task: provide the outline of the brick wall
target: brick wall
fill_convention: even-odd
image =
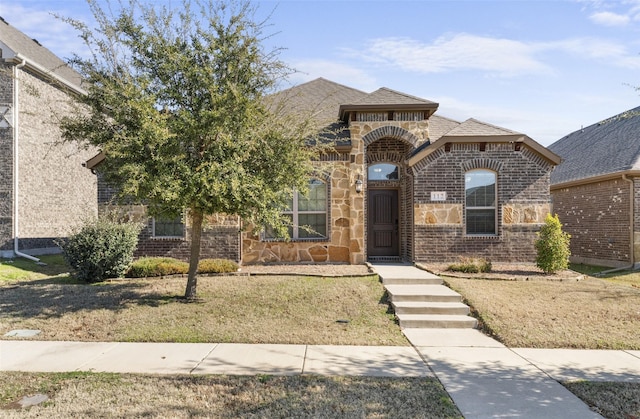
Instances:
[[[13,209],[12,205],[13,183],[13,131],[11,127],[0,128],[0,250],[8,250],[13,248],[12,232],[13,228],[12,213]],[[10,66],[0,60],[0,107],[13,107],[13,84]]]
[[[29,249],[55,246],[53,239],[66,236],[85,219],[97,216],[97,181],[95,175],[82,166],[88,159],[96,154],[96,150],[84,150],[74,144],[63,144],[58,122],[61,117],[75,111],[73,104],[68,95],[57,87],[21,69],[19,75],[20,84],[19,109],[20,115],[18,148],[19,146],[19,233],[21,249]]]
[[[415,216],[422,216],[421,206],[433,206],[431,192],[446,192],[446,201],[438,203],[446,215],[447,221],[440,223],[435,216],[433,222],[416,221],[414,229],[415,241],[414,260],[428,262],[447,262],[455,260],[459,256],[479,256],[498,262],[520,261],[531,262],[535,260],[534,240],[549,207],[549,177],[552,166],[526,147],[515,151],[513,144],[486,144],[485,151],[480,151],[480,144],[451,144],[448,148],[442,147],[415,166],[414,199],[417,210]],[[467,170],[486,168],[497,172],[498,203],[497,207],[498,235],[488,237],[466,236],[464,215],[465,195],[465,174]],[[507,206],[528,210],[529,217],[512,217],[505,223],[502,209]],[[462,214],[458,218],[451,215]]]
[[[619,266],[630,263],[631,259],[630,254],[630,184],[620,178],[612,180],[553,190],[553,212],[557,213],[563,225],[563,230],[572,235],[570,247],[573,261],[600,264],[606,266]],[[640,220],[636,214],[636,223]]]

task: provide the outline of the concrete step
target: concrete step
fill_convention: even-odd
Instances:
[[[442,279],[433,275],[428,277],[415,277],[411,278],[407,277],[398,277],[382,278],[382,281],[385,286],[388,285],[442,285],[443,283]]]
[[[402,329],[411,328],[475,328],[477,325],[477,319],[464,315],[450,315],[428,314],[396,314],[399,324]]]
[[[394,285],[385,286],[389,295],[390,299],[393,303],[410,301],[435,302],[461,302],[461,295],[447,287],[443,285]]]
[[[456,315],[468,315],[470,310],[468,306],[460,302],[431,302],[409,301],[392,302],[396,314],[433,314]]]

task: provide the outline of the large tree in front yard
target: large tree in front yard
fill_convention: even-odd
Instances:
[[[122,197],[135,198],[147,204],[151,215],[177,216],[186,213],[191,234],[190,264],[185,298],[196,298],[197,271],[203,222],[208,214],[222,213],[239,215],[250,226],[281,225],[281,212],[293,188],[305,191],[312,168],[313,149],[306,146],[309,136],[305,120],[287,118],[274,105],[268,106],[265,98],[290,71],[278,58],[278,49],[268,50],[264,45],[265,22],[255,22],[255,8],[247,2],[238,3],[184,0],[179,9],[161,9],[133,0],[114,12],[110,4],[103,9],[95,0],[88,0],[98,26],[91,28],[80,22],[69,20],[80,32],[93,54],[90,58],[75,57],[71,63],[85,78],[87,95],[78,98],[82,111],[63,120],[62,127],[66,141],[78,141],[98,148],[107,156],[100,169],[107,182],[117,187]]]

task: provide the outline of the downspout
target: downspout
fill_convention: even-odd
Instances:
[[[14,214],[13,218],[14,230],[14,252],[15,256],[25,258],[40,263],[40,259],[19,251],[19,179],[18,141],[19,131],[19,89],[18,70],[26,65],[26,59],[23,58],[21,62],[13,67],[13,86],[14,90],[13,111],[13,184],[13,202]]]

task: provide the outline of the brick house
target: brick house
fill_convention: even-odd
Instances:
[[[571,234],[572,262],[614,267],[634,265],[640,261],[640,106],[569,134],[550,146],[550,150],[561,156],[563,161],[552,174],[551,190],[554,213],[558,214],[565,231]]]
[[[97,184],[95,176],[81,166],[95,151],[80,150],[71,144],[60,145],[61,136],[56,119],[72,110],[71,95],[82,94],[80,76],[50,51],[0,18],[0,257],[10,257],[24,253],[33,254],[51,253],[57,251],[54,240],[66,236],[81,220],[97,214],[96,192]]]
[[[471,119],[461,123],[435,114],[439,104],[385,88],[367,93],[320,78],[278,93],[272,99],[283,101],[291,112],[313,111],[318,127],[335,141],[335,152],[324,155],[319,163],[324,174],[311,180],[309,197],[295,195],[286,214],[293,221],[288,242],[271,236],[268,231],[258,235],[242,231],[241,219],[220,215],[210,218],[203,236],[202,257],[226,257],[246,263],[301,262],[362,263],[366,261],[451,261],[462,255],[485,257],[494,261],[531,261],[535,259],[534,242],[537,232],[550,209],[550,174],[559,161],[559,157],[523,134]],[[142,235],[138,254],[188,257],[189,229],[179,220],[150,220]],[[101,184],[99,196],[101,205],[109,205],[110,192]],[[101,158],[97,156],[87,167],[95,167]],[[297,226],[311,226],[311,231]]]

